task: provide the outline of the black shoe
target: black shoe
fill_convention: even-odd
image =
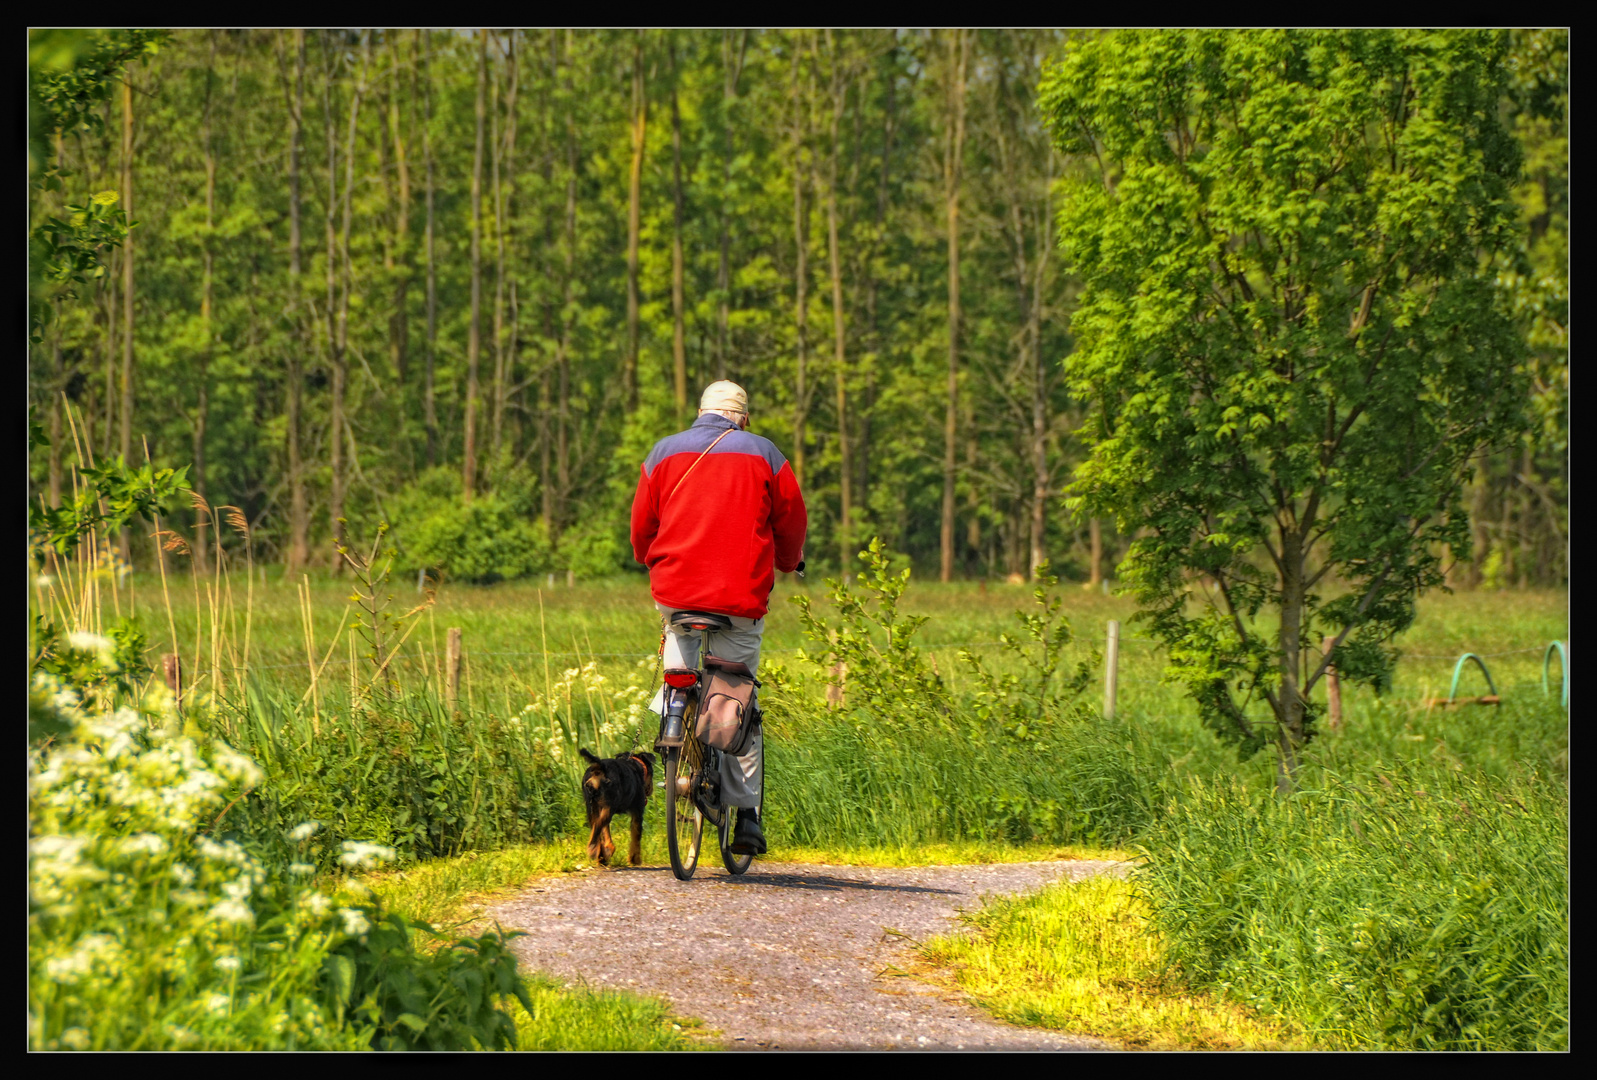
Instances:
[[[737,815],[733,839],[728,846],[732,853],[740,855],[764,855],[768,849],[759,821],[757,812],[740,808]]]

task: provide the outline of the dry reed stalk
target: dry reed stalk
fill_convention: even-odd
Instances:
[[[435,681],[434,683],[435,689],[441,688],[443,684],[441,670],[438,658],[438,649],[436,635],[436,624],[433,610],[429,609],[429,619]]]
[[[71,625],[81,628],[81,610],[72,601],[70,566],[74,560],[69,560],[62,568],[62,573],[59,578],[62,584],[61,593],[71,613]],[[66,404],[66,414],[73,437],[74,447],[79,463],[85,462],[84,447],[86,440],[80,442],[78,429],[71,404],[67,402],[63,391],[63,400]],[[73,490],[74,504],[80,496],[78,463],[74,463],[69,467]],[[87,460],[92,468],[92,449]]]
[[[227,507],[231,512],[227,517],[227,521],[244,539],[246,544],[247,574],[246,620],[244,643],[244,666],[248,668],[251,642],[254,573],[253,562],[252,536],[242,510],[236,507]]]
[[[307,691],[313,702],[313,735],[319,736],[319,695],[317,691],[317,670],[314,660],[314,632],[310,612],[308,575],[302,575],[303,586],[297,590],[300,598],[302,629],[306,646],[306,653],[310,686]],[[305,702],[302,695],[301,706]]]
[[[162,583],[163,598],[168,618],[171,637],[173,654],[177,656],[178,650],[174,620],[168,588],[164,560],[164,547],[159,539],[161,532],[159,518],[157,514],[154,521],[157,531],[152,535],[157,539],[156,548]],[[142,439],[144,452],[147,464],[151,462],[146,439]]]
[[[550,677],[543,601],[541,588],[538,592],[540,615],[540,636],[546,685],[545,700],[549,713],[550,734],[552,739],[556,738],[555,721],[555,707],[552,697],[552,685]]]

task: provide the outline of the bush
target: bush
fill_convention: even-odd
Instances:
[[[1136,760],[1136,734],[1122,722],[1102,720],[1076,702],[1091,675],[1086,663],[1067,673],[1061,658],[1071,632],[1043,581],[1034,594],[1035,609],[1016,613],[1028,642],[1004,636],[1025,675],[996,677],[967,654],[979,690],[971,695],[954,695],[913,642],[925,616],[900,616],[897,606],[912,572],[893,569],[883,545],[875,539],[861,555],[867,571],[858,575],[859,591],[842,582],[829,582],[832,614],[822,615],[801,595],[793,598],[816,651],[799,655],[843,693],[842,708],[833,710],[801,695],[779,664],[765,667],[767,681],[773,804],[780,841],[814,846],[907,844],[967,839],[1109,844],[1127,839],[1148,821],[1153,797]]]
[[[404,527],[404,561],[412,569],[428,569],[450,580],[482,584],[524,578],[544,572],[551,567],[551,548],[546,522],[528,520],[504,499],[491,493],[477,496],[469,505],[457,502],[440,506],[411,526]]]
[[[1152,859],[1142,880],[1155,921],[1166,936],[1170,954],[1196,985],[1219,988],[1262,1011],[1289,1016],[1332,1045],[1436,1049],[1561,1049],[1568,1041],[1567,793],[1561,785],[1530,778],[1506,781],[1448,768],[1400,765],[1372,768],[1369,783],[1326,774],[1321,787],[1281,800],[1227,783],[1199,787],[1170,809],[1144,840]]]

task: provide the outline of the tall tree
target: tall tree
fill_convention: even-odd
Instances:
[[[807,130],[806,117],[807,102],[801,79],[801,49],[796,39],[792,47],[791,93],[793,114],[792,131],[793,160],[792,165],[792,182],[794,197],[793,224],[795,251],[795,344],[796,356],[792,460],[795,477],[802,487],[806,478],[806,427],[809,393],[807,382],[807,324],[808,314],[807,283],[808,231],[804,192],[806,170],[805,147]]]
[[[130,230],[122,245],[123,297],[122,303],[123,319],[122,361],[119,383],[120,395],[120,427],[119,450],[123,461],[131,461],[134,400],[134,338],[135,314],[134,233]],[[122,80],[122,210],[130,223],[134,220],[133,178],[134,132],[132,74],[130,69]],[[120,552],[124,562],[131,562],[129,531],[123,528],[119,535]]]
[[[677,413],[683,414],[687,411],[688,397],[684,318],[683,227],[684,223],[681,139],[681,117],[679,103],[679,75],[674,32],[669,32],[668,50],[672,81],[671,98],[673,177],[672,292],[674,397]]]
[[[638,404],[639,330],[639,248],[641,224],[641,188],[646,140],[647,98],[644,71],[644,31],[639,29],[635,43],[632,68],[631,147],[627,233],[626,353],[623,370],[623,392],[627,411],[635,410]]]
[[[960,316],[959,242],[959,199],[963,160],[965,91],[968,39],[965,30],[955,29],[947,39],[948,90],[947,139],[944,169],[947,243],[948,321],[948,355],[940,561],[940,581],[952,581],[954,558],[955,498]]]
[[[424,106],[423,147],[425,174],[425,234],[426,344],[424,386],[424,422],[426,434],[426,462],[429,468],[437,463],[440,450],[435,391],[437,324],[437,287],[435,245],[435,165],[431,133],[433,121],[433,100],[431,70],[432,48],[430,30],[419,30],[420,68]]]
[[[839,469],[840,509],[838,526],[839,564],[846,574],[851,561],[852,476],[848,427],[847,370],[841,253],[839,240],[837,196],[839,159],[842,151],[840,130],[847,86],[843,54],[831,30],[825,32],[828,56],[830,82],[829,105],[830,138],[827,170],[827,209],[828,253],[834,337],[834,367],[837,434],[840,464]]]
[[[309,513],[302,458],[303,397],[305,388],[303,352],[307,345],[304,333],[302,265],[302,244],[300,156],[302,145],[306,49],[304,29],[296,29],[293,33],[294,71],[291,91],[287,91],[289,128],[289,206],[290,212],[289,311],[293,335],[287,347],[288,396],[285,439],[290,503],[288,549],[286,553],[287,572],[291,575],[305,565],[309,557]]]
[[[1412,623],[1417,593],[1442,582],[1438,546],[1468,542],[1460,501],[1467,462],[1482,445],[1504,445],[1525,428],[1523,346],[1492,259],[1516,242],[1511,188],[1519,158],[1499,119],[1505,34],[1482,32],[1249,32],[1120,32],[1078,46],[1044,79],[1042,101],[1057,144],[1084,167],[1069,182],[1060,223],[1065,251],[1085,282],[1066,374],[1094,410],[1084,429],[1091,453],[1072,490],[1091,513],[1116,513],[1124,531],[1144,525],[1122,568],[1207,725],[1248,753],[1276,744],[1279,786],[1289,789],[1302,746],[1315,732],[1311,690],[1334,662],[1339,676],[1384,688],[1392,676],[1391,637]],[[1316,588],[1334,572],[1347,590],[1328,600]],[[1213,581],[1192,613],[1189,578]],[[1255,695],[1269,707],[1264,718],[1248,709]]]
[[[482,182],[486,110],[487,69],[487,29],[478,30],[477,79],[475,105],[475,143],[470,200],[470,261],[471,293],[467,353],[467,380],[464,431],[463,489],[465,501],[469,503],[474,496],[477,468],[476,426],[478,409],[480,334],[481,279]]]

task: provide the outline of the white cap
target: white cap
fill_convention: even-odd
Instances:
[[[703,392],[699,406],[701,411],[729,412],[744,415],[748,414],[747,394],[742,387],[730,381],[722,380],[710,384]]]

